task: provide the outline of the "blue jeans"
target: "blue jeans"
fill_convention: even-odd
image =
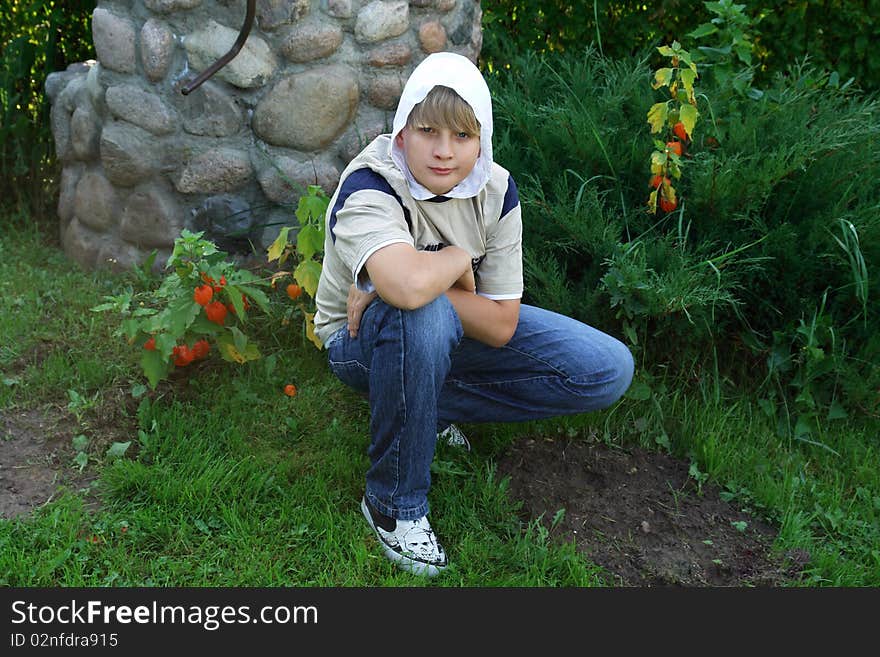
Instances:
[[[383,514],[406,521],[428,514],[427,496],[431,481],[430,468],[438,432],[454,422],[505,422],[530,420],[598,410],[610,406],[626,392],[633,375],[633,358],[627,347],[619,341],[574,319],[532,306],[522,305],[517,330],[507,345],[496,349],[464,336],[457,312],[444,294],[430,303],[413,311],[400,310],[376,298],[363,313],[357,338],[351,339],[346,325],[327,341],[331,369],[342,382],[369,396],[371,442],[368,452],[371,463],[366,479],[366,498]]]

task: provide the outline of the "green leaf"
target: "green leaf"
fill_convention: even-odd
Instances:
[[[803,438],[811,436],[811,430],[810,417],[807,415],[799,415],[794,431],[795,438]]]
[[[664,127],[666,123],[668,111],[668,106],[667,102],[660,102],[652,105],[647,114],[647,122],[650,124],[652,133],[660,132]]]
[[[313,185],[309,185],[306,195],[300,197],[295,215],[303,227],[309,224],[319,224],[323,227],[323,218],[329,203],[329,199],[320,186]]]
[[[710,23],[706,23],[699,26],[695,29],[686,35],[692,38],[697,39],[716,33],[719,30],[716,26]]]
[[[187,293],[186,296],[179,297],[171,302],[167,308],[163,318],[169,332],[173,335],[178,336],[182,336],[202,309],[192,298],[191,294]]]
[[[242,364],[251,360],[259,359],[261,355],[256,344],[249,342],[243,351],[239,351],[236,347],[232,338],[228,335],[223,335],[218,338],[218,349],[223,359],[229,362],[233,362]]]
[[[278,236],[267,251],[267,258],[269,262],[279,259],[288,243],[288,234],[291,228],[291,227],[285,226],[280,231]]]
[[[74,462],[79,466],[80,472],[84,469],[88,462],[88,455],[84,452],[80,451],[75,455]]]
[[[694,86],[695,81],[698,76],[695,70],[686,69],[681,71],[680,77],[685,91],[685,97],[682,102],[685,104],[695,105]],[[682,90],[679,88],[679,96]],[[685,105],[681,108],[683,109]]]
[[[761,409],[768,418],[772,419],[776,416],[776,411],[775,407],[773,403],[770,399],[762,398],[758,400],[758,404]]]
[[[171,356],[173,349],[177,342],[177,338],[174,336],[167,333],[160,333],[154,336],[155,340],[156,348],[155,352],[163,359],[167,360]],[[213,323],[212,326],[216,326]]]
[[[671,452],[671,445],[669,436],[664,432],[654,437],[655,443],[659,446],[663,448],[668,452]]]
[[[237,286],[231,285],[227,285],[226,290],[233,306],[236,316],[244,323],[248,322],[242,298],[242,292]]]
[[[75,450],[80,451],[84,451],[87,449],[89,442],[88,438],[83,434],[79,434],[74,436],[72,440],[72,445]]]
[[[108,449],[106,453],[106,457],[112,459],[117,459],[123,457],[130,445],[132,441],[128,441],[124,442],[114,442]]]
[[[224,328],[208,320],[204,313],[200,313],[194,320],[188,329],[194,333],[200,335],[214,336],[224,330]],[[171,355],[171,350],[172,344],[166,355]],[[157,342],[157,349],[158,347],[158,340]]]
[[[141,358],[141,365],[151,387],[154,389],[160,380],[167,376],[169,369],[169,362],[167,356],[163,357],[157,347],[156,351],[143,350]]]
[[[830,406],[827,418],[830,421],[835,420],[846,419],[848,415],[847,411],[843,407],[836,399]]]
[[[266,314],[270,314],[270,310],[269,299],[262,290],[251,286],[239,285],[239,289],[255,302],[260,309]]]
[[[655,81],[652,85],[653,89],[658,89],[664,86],[669,86],[673,77],[673,68],[660,68],[655,73]]]
[[[245,352],[248,342],[248,337],[240,330],[234,326],[230,328],[233,338],[233,342],[236,349],[240,352]]]
[[[322,232],[313,225],[304,225],[299,232],[297,236],[297,250],[302,260],[308,260],[312,259],[314,255],[322,251],[324,246]]]
[[[653,151],[651,157],[651,166],[652,172],[659,174],[663,167],[666,165],[668,158],[667,153],[659,151]]]
[[[314,299],[322,269],[321,264],[313,260],[301,261],[294,272],[294,276],[297,281],[306,291]]]
[[[133,318],[129,318],[121,321],[121,326],[123,334],[128,340],[133,340],[141,330],[141,321]]]
[[[630,399],[642,401],[649,399],[652,393],[650,385],[644,382],[637,382],[632,384],[627,391],[625,396]]]
[[[689,137],[692,135],[699,113],[694,105],[686,104],[680,108],[680,120],[684,127]]]

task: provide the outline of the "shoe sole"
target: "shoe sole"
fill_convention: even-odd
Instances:
[[[447,566],[438,566],[417,561],[397,552],[387,545],[381,538],[375,526],[364,498],[362,498],[361,505],[361,511],[383,549],[385,556],[403,570],[416,575],[434,577],[444,570]]]

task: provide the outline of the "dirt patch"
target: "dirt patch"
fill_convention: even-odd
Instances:
[[[72,445],[75,427],[65,409],[49,406],[36,409],[19,411],[7,408],[0,413],[0,499],[0,517],[9,518],[28,513],[52,500],[64,489],[76,491],[87,489],[94,478],[87,470],[80,471],[73,463],[75,452]]]
[[[8,408],[0,411],[0,517],[9,518],[28,513],[54,499],[64,490],[82,494],[88,509],[96,509],[100,505],[92,486],[101,457],[114,442],[132,442],[126,456],[134,456],[137,448],[136,403],[124,389],[113,389],[103,392],[99,402],[75,413],[65,406],[50,404],[31,409]],[[88,437],[88,446],[84,451],[90,460],[83,469],[75,461],[77,454],[73,439],[78,433]]]
[[[510,495],[521,502],[524,520],[539,518],[554,539],[574,541],[577,549],[609,574],[608,586],[777,586],[796,577],[810,556],[791,553],[778,560],[769,551],[778,530],[721,499],[717,487],[704,483],[700,486],[689,474],[689,464],[659,452],[650,452],[636,447],[623,449],[598,442],[525,438],[511,446],[498,464],[498,476],[510,476]]]

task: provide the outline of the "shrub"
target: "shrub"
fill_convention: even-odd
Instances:
[[[658,97],[651,87],[650,55],[611,60],[591,46],[582,52],[537,56],[529,53],[510,61],[517,76],[490,76],[496,101],[496,157],[521,185],[528,301],[553,308],[624,335],[645,364],[671,366],[703,360],[721,344],[719,357],[754,381],[759,372],[802,414],[815,414],[841,400],[841,390],[849,386],[863,390],[860,402],[875,408],[879,401],[865,388],[879,383],[876,338],[880,316],[868,296],[880,283],[876,265],[880,260],[880,192],[876,183],[880,170],[880,106],[877,99],[840,84],[830,75],[801,63],[777,75],[759,99],[732,92],[715,80],[701,86],[697,99],[701,125],[684,159],[686,174],[677,185],[683,201],[673,213],[654,216],[643,208],[649,185],[644,162],[654,146],[645,116]]]

